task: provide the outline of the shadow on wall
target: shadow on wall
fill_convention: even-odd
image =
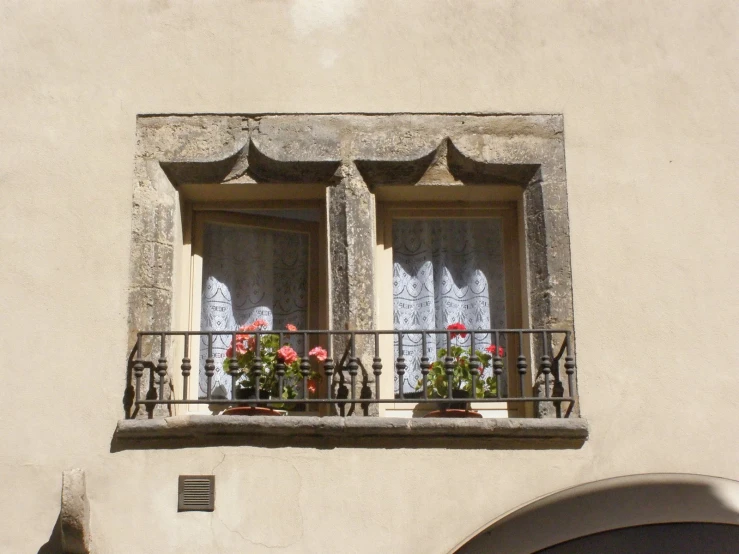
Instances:
[[[61,538],[61,515],[59,515],[52,530],[49,540],[45,544],[40,547],[37,554],[59,554],[63,552]]]
[[[499,552],[509,554],[528,554],[541,551],[551,554],[558,554],[565,551],[550,548],[561,543],[613,530],[676,523],[707,523],[739,526],[739,482],[722,478],[685,474],[648,474],[621,477],[585,484],[553,494],[535,501],[491,523],[465,542],[457,552],[463,554]],[[726,537],[738,537],[722,530]],[[699,533],[710,533],[707,527]],[[739,546],[732,551],[739,552]]]

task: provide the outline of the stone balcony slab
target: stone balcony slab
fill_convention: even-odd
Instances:
[[[580,448],[588,438],[588,422],[581,418],[553,419],[456,419],[360,417],[339,417],[289,416],[283,417],[241,416],[180,415],[169,417],[144,420],[136,419],[119,421],[112,442],[112,451],[136,449],[181,448],[246,445],[271,447],[366,448],[553,449]]]

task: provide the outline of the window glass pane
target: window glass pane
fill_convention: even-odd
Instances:
[[[506,327],[502,221],[498,218],[420,219],[393,219],[393,276],[394,328],[406,330],[421,329],[445,329],[450,323],[462,323],[469,329],[493,329]],[[405,335],[403,341],[403,353],[408,367],[404,376],[403,392],[414,392],[420,376],[421,335]],[[446,346],[444,336],[427,335],[427,354],[432,362],[436,359],[437,348]],[[477,334],[476,349],[483,350],[492,343],[490,335]],[[470,346],[470,336],[455,338],[455,344]],[[396,337],[395,351],[398,356],[398,342]],[[396,392],[400,385],[396,377]]]
[[[230,331],[259,319],[265,320],[270,329],[284,329],[288,322],[302,329],[307,328],[308,306],[308,269],[309,249],[308,234],[249,227],[207,223],[203,235],[203,284],[201,308],[201,331]],[[223,336],[214,338],[213,355],[216,367],[213,383],[213,397],[226,397],[230,394],[231,380],[222,370],[222,362],[232,337]],[[207,338],[202,338],[200,350],[200,397],[206,397],[206,381],[203,368],[207,354]],[[296,337],[294,347],[300,348]]]

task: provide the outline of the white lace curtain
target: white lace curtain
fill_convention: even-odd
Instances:
[[[473,219],[397,219],[393,221],[394,329],[443,329],[452,323],[461,322],[468,328],[504,328],[506,324],[502,232],[501,221],[496,218],[477,218]],[[403,352],[407,366],[402,385],[404,393],[414,391],[420,377],[420,359],[422,355],[421,336],[409,334],[403,336]],[[446,347],[446,338],[427,335],[426,354],[432,362],[436,359],[437,347]],[[491,344],[491,336],[475,335],[476,349],[482,350]],[[466,339],[456,338],[456,344],[470,346],[470,335]],[[396,336],[394,355],[398,356],[399,344]],[[401,387],[396,374],[396,392]]]
[[[230,331],[259,319],[267,320],[270,329],[284,329],[287,322],[306,329],[307,313],[308,246],[306,234],[216,224],[206,224],[203,238],[203,283],[201,311],[201,331]],[[213,397],[228,397],[231,390],[231,379],[222,371],[222,364],[231,336],[214,337],[213,352],[216,368],[213,380]],[[200,348],[199,397],[205,397],[207,384],[204,367],[207,356],[207,337],[202,337]]]

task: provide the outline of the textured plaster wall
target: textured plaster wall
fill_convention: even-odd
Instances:
[[[653,2],[398,2],[389,0],[237,2],[5,2],[0,3],[0,361],[4,387],[0,423],[0,469],[5,489],[0,501],[0,552],[35,552],[48,541],[58,515],[62,470],[77,466],[86,470],[93,539],[101,553],[276,551],[287,552],[445,552],[486,522],[540,495],[590,480],[639,472],[687,472],[739,478],[736,415],[739,234],[736,147],[739,138],[737,6],[731,1]],[[590,440],[581,450],[345,450],[224,448],[109,453],[111,436],[122,408],[136,113],[204,112],[443,112],[478,111],[564,114],[581,409],[591,426]],[[218,488],[216,513],[175,513],[177,474],[215,472]],[[456,487],[443,485],[451,474]]]

